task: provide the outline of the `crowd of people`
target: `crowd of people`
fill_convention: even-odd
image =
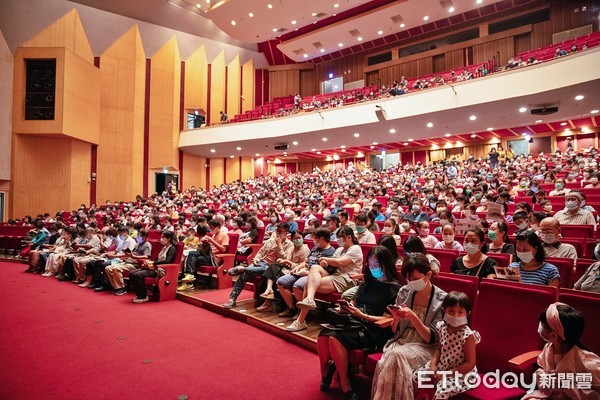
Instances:
[[[596,229],[597,218],[581,189],[567,189],[564,184],[576,182],[580,188],[598,188],[598,151],[593,147],[576,153],[571,146],[565,153],[517,155],[511,150],[494,149],[485,157],[444,160],[428,164],[398,165],[380,172],[365,168],[263,176],[222,185],[208,190],[193,188],[122,202],[79,208],[68,215],[25,217],[20,223],[33,225],[26,254],[28,270],[99,291],[112,290],[116,296],[126,294],[125,271],[136,294],[134,304],[149,301],[143,278],[161,276],[161,265],[174,262],[176,243],[181,242],[187,257],[181,262],[180,291],[195,287],[198,265],[216,264],[228,248],[230,232],[240,235],[237,256],[242,260],[250,254],[248,247],[253,242],[262,246],[250,263],[239,263],[227,273],[239,276],[224,307],[233,309],[244,284],[254,277],[262,277],[260,312],[271,310],[277,298],[285,307],[278,316],[291,320],[286,329],[294,333],[307,328],[306,320],[319,294],[340,293],[340,308],[331,312],[348,323],[347,329],[324,329],[317,338],[323,390],[328,390],[335,370],[339,373],[341,389],[350,398],[357,398],[348,376],[348,351],[361,348],[383,348],[384,354],[376,369],[372,390],[373,399],[410,398],[414,395],[410,379],[421,371],[476,371],[475,348],[480,336],[467,326],[471,305],[463,293],[445,293],[430,281],[440,271],[440,264],[427,249],[451,249],[465,252],[450,265],[453,273],[494,279],[496,262],[489,253],[506,253],[512,255],[511,269],[518,270],[523,283],[558,286],[561,278],[557,267],[546,261],[546,257],[576,258],[573,246],[561,242],[561,224],[587,224]],[[539,365],[544,369],[558,366],[557,353],[568,359],[586,357],[585,366],[599,365],[598,357],[578,344],[583,329],[570,327],[583,317],[566,305],[553,305],[540,317],[541,337],[548,341]],[[574,288],[600,292],[598,280],[599,261],[592,264]],[[437,381],[436,398],[446,398],[467,389],[461,381]],[[565,209],[557,210],[547,206],[541,183],[556,183],[549,196],[565,196]],[[149,231],[161,231],[161,251],[153,261]],[[491,220],[479,216],[494,202],[502,210]],[[532,201],[515,204],[515,213],[507,212],[516,196],[529,197]],[[456,240],[459,221],[469,221],[461,241]],[[374,324],[387,316],[393,320],[389,329]],[[375,245],[365,258],[360,244]],[[594,374],[593,391],[598,391],[600,382]],[[508,234],[510,223],[517,227],[514,237]],[[263,243],[258,243],[261,229],[265,231]],[[533,211],[532,204],[539,204],[543,211]],[[430,223],[437,223],[437,232],[430,229]]]

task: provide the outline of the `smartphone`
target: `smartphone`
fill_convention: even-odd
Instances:
[[[339,300],[337,303],[342,307],[349,308],[350,306],[350,304],[345,300]]]

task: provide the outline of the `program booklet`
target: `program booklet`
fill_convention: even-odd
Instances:
[[[500,279],[505,280],[517,282],[522,282],[522,280],[519,268],[505,267],[498,266],[494,266],[495,273],[496,275],[496,279]]]

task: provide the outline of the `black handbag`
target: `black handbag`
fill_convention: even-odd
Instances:
[[[335,308],[328,308],[325,313],[324,317],[327,322],[328,323],[334,326],[346,329],[360,329],[363,325],[362,321],[359,320],[347,313],[341,312]]]

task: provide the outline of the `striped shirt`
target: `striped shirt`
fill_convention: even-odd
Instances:
[[[524,270],[521,266],[521,262],[514,262],[509,265],[509,267],[514,268],[519,268],[522,280],[523,283],[532,284],[544,285],[546,286],[555,279],[560,279],[559,271],[558,271],[557,267],[553,265],[546,262],[542,263],[538,269],[532,271],[528,271]]]

